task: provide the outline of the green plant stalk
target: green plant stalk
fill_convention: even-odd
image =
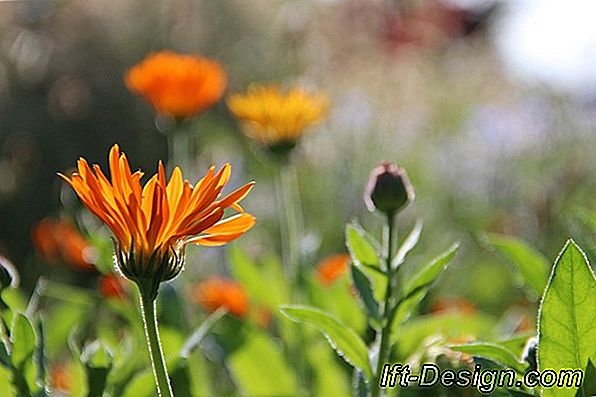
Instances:
[[[301,230],[299,219],[301,219],[300,206],[297,202],[299,196],[298,193],[295,171],[290,164],[282,164],[279,171],[279,182],[278,190],[280,193],[280,208],[283,213],[280,218],[282,221],[282,231],[284,239],[283,247],[284,251],[284,258],[287,270],[287,274],[291,281],[295,281],[301,274],[301,270],[299,246],[299,242]]]
[[[159,336],[156,315],[156,298],[150,296],[141,289],[140,292],[140,298],[141,312],[143,320],[146,340],[158,393],[159,397],[173,397],[174,395],[171,387],[167,369]]]
[[[381,331],[381,336],[378,353],[378,359],[376,369],[374,376],[375,381],[371,386],[371,393],[372,397],[378,397],[382,395],[382,390],[379,386],[380,377],[384,363],[388,360],[390,353],[390,343],[391,327],[396,311],[397,307],[392,307],[391,303],[395,292],[395,287],[394,280],[397,269],[392,269],[391,263],[393,255],[393,244],[395,237],[394,212],[387,214],[387,224],[388,232],[386,246],[386,270],[388,281],[384,301],[383,316],[385,322]]]
[[[282,249],[284,266],[287,277],[291,284],[291,299],[295,302],[301,302],[300,287],[303,281],[299,241],[302,230],[302,214],[295,170],[289,160],[285,159],[280,165],[277,184],[276,188],[281,212],[279,217],[282,240]],[[304,347],[307,342],[303,329],[299,327],[295,332],[295,343],[291,343],[288,347],[289,358],[293,360],[296,366],[299,383],[309,388],[309,380],[307,363],[304,353]]]

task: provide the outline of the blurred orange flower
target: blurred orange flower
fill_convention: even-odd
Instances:
[[[132,173],[126,157],[115,143],[109,154],[111,182],[96,163],[92,169],[84,158],[78,160],[78,171],[69,176],[59,175],[70,184],[86,207],[107,225],[116,237],[116,252],[118,266],[124,275],[133,281],[146,280],[166,281],[173,278],[182,270],[185,246],[190,243],[211,246],[223,245],[240,236],[254,225],[255,218],[243,210],[238,203],[247,196],[254,183],[249,183],[222,198],[220,194],[231,176],[231,166],[226,164],[216,173],[213,166],[195,186],[184,180],[180,169],[176,166],[168,183],[163,165],[159,163],[158,172],[149,179],[143,187],[140,182],[143,174],[140,170]],[[234,208],[239,214],[224,219],[224,211],[228,208]]]
[[[124,285],[122,281],[122,278],[113,273],[102,275],[99,281],[99,287],[101,295],[106,298],[115,298],[121,300],[125,298],[126,294]]]
[[[323,284],[328,286],[334,282],[340,277],[348,271],[350,258],[348,254],[338,254],[327,257],[323,260],[317,265],[316,272],[317,279]]]
[[[457,297],[442,297],[434,301],[430,309],[431,313],[458,312],[462,314],[467,315],[475,314],[477,310],[473,303],[463,298]]]
[[[163,51],[151,54],[128,71],[125,76],[125,82],[128,89],[132,92],[141,96],[150,103],[156,112],[178,118],[184,118],[193,116],[205,111],[221,99],[227,83],[226,75],[222,67],[217,61],[198,56],[181,54],[168,51]]]
[[[321,93],[310,93],[301,87],[293,87],[284,91],[277,85],[267,86],[254,85],[250,87],[245,94],[237,94],[231,95],[227,102],[229,108],[234,115],[243,122],[245,132],[249,137],[268,145],[274,145],[282,143],[293,144],[303,135],[307,128],[319,122],[326,115],[329,105],[326,96]]]
[[[239,317],[244,317],[248,311],[248,298],[243,286],[239,283],[233,280],[217,277],[213,277],[194,286],[191,291],[191,297],[194,302],[199,304],[205,308],[208,312],[213,312],[220,308],[225,308],[231,313]]]
[[[49,262],[64,262],[86,270],[94,270],[93,258],[93,249],[89,242],[81,235],[73,224],[67,221],[47,218],[44,218],[33,227],[32,234],[32,238],[35,248],[43,259]]]
[[[66,366],[59,364],[51,367],[49,372],[50,378],[50,382],[53,388],[54,389],[61,392],[66,393],[70,392],[71,384],[70,371]]]

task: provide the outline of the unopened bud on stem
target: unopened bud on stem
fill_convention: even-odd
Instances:
[[[394,215],[410,203],[415,197],[414,190],[410,182],[404,169],[395,164],[385,162],[372,170],[364,195],[364,200],[367,207],[371,212],[377,210],[389,215]]]

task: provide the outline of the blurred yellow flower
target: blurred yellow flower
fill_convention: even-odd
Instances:
[[[227,101],[228,107],[235,116],[242,121],[245,133],[250,137],[268,146],[283,144],[293,145],[305,132],[307,128],[319,122],[326,115],[329,105],[327,97],[321,93],[310,93],[301,87],[293,87],[284,91],[277,85],[267,86],[254,85],[250,87],[245,94],[232,94]]]
[[[109,157],[111,182],[96,163],[92,169],[84,158],[78,160],[78,172],[73,173],[71,177],[60,175],[75,191],[85,206],[106,224],[113,232],[117,240],[116,254],[118,266],[124,275],[134,281],[151,279],[159,282],[171,279],[181,271],[184,261],[184,247],[190,243],[211,246],[222,245],[240,236],[254,225],[255,218],[244,212],[238,203],[247,196],[254,183],[249,183],[220,199],[221,192],[231,176],[231,166],[227,163],[215,174],[214,167],[193,187],[188,181],[184,181],[181,170],[176,167],[167,183],[163,164],[159,163],[158,172],[149,179],[143,187],[140,182],[143,174],[140,170],[132,173],[125,154],[120,152],[118,145],[113,145]],[[223,219],[226,208],[234,208],[239,214]]]
[[[126,72],[125,81],[127,88],[132,92],[141,96],[150,103],[156,112],[178,118],[184,118],[193,116],[205,111],[221,99],[227,83],[226,75],[222,67],[217,61],[198,56],[179,54],[167,51],[152,54]]]

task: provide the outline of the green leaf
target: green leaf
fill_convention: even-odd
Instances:
[[[405,299],[402,299],[397,309],[397,312],[394,318],[392,326],[392,339],[394,339],[394,336],[401,324],[408,320],[414,310],[421,301],[425,296],[428,291],[423,289],[411,294]]]
[[[229,259],[233,275],[246,289],[253,302],[261,304],[273,309],[289,300],[289,291],[280,269],[276,262],[272,261],[264,261],[260,267],[251,260],[245,252],[240,249],[237,245],[232,245],[229,251]]]
[[[31,359],[35,348],[35,333],[33,325],[29,318],[24,313],[17,313],[14,319],[11,332],[12,352],[11,358],[12,364],[15,368],[20,368],[26,361]]]
[[[596,395],[596,368],[591,360],[589,360],[587,365],[584,371],[583,383],[577,391],[575,397],[587,397]]]
[[[411,296],[419,291],[429,288],[438,277],[446,268],[451,260],[455,255],[460,245],[456,243],[451,245],[448,249],[438,256],[436,257],[427,265],[418,272],[405,284],[402,295],[404,300]]]
[[[84,348],[81,356],[81,360],[84,364],[87,377],[88,397],[101,397],[107,385],[107,378],[112,367],[112,353],[99,341],[95,341]]]
[[[393,269],[395,269],[402,264],[405,260],[408,254],[417,244],[419,240],[422,231],[423,225],[422,221],[418,221],[415,225],[399,248],[395,256],[392,261],[391,265]]]
[[[482,357],[492,361],[506,368],[511,368],[515,370],[519,373],[524,373],[527,369],[525,364],[516,358],[513,352],[502,346],[491,343],[470,343],[472,344],[453,345],[449,346],[450,349],[456,351],[468,354],[477,357]]]
[[[351,270],[352,280],[358,292],[359,297],[362,302],[363,303],[367,313],[371,320],[379,320],[380,315],[379,312],[379,303],[375,299],[371,282],[365,274],[352,263]]]
[[[301,322],[310,324],[316,326],[326,337],[331,345],[338,353],[342,358],[355,367],[362,371],[365,376],[368,380],[372,380],[372,371],[368,357],[368,351],[366,345],[362,340],[352,329],[341,323],[327,313],[315,308],[297,305],[284,305],[280,307],[280,311],[290,319],[296,322]]]
[[[507,393],[514,397],[535,397],[535,395],[533,394],[528,393],[516,390],[507,390]]]
[[[364,230],[358,224],[348,224],[346,228],[346,243],[352,257],[353,261],[362,266],[380,268],[380,263],[377,251],[367,238]]]
[[[397,358],[403,361],[418,351],[425,341],[433,340],[437,342],[446,341],[452,338],[467,337],[477,337],[489,338],[496,328],[496,322],[494,318],[481,314],[465,315],[455,312],[442,314],[419,316],[405,323],[399,328],[399,332],[392,334],[396,340]]]
[[[293,371],[289,367],[281,351],[268,335],[252,330],[246,336],[242,344],[232,351],[226,360],[233,378],[242,394],[248,396],[293,396],[297,395],[298,384]]]
[[[540,370],[552,369],[556,371],[563,369],[585,369],[589,360],[596,360],[596,279],[583,252],[572,240],[568,240],[565,246],[556,261],[541,303],[539,312],[538,339],[538,365]],[[555,396],[560,397],[571,396],[575,394],[575,388],[544,388],[543,397]]]
[[[337,359],[335,353],[328,343],[320,338],[318,334],[314,334],[307,337],[307,342],[304,347],[305,354],[312,369],[312,377],[313,384],[312,395],[319,396],[350,396],[350,382],[346,373],[343,363]]]
[[[11,363],[9,354],[5,344],[4,341],[0,341],[0,364],[6,368],[10,368]]]
[[[384,299],[387,283],[387,278],[385,273],[381,269],[380,260],[378,255],[378,251],[370,240],[365,231],[357,224],[348,224],[346,227],[346,244],[351,256],[353,266],[355,266],[365,274],[370,281],[372,286],[373,294],[375,300],[380,301]]]
[[[544,256],[521,240],[513,237],[494,234],[487,234],[486,238],[489,244],[506,258],[512,264],[516,267],[524,283],[532,289],[534,296],[540,296],[544,290],[547,283],[548,277],[549,262]]]

